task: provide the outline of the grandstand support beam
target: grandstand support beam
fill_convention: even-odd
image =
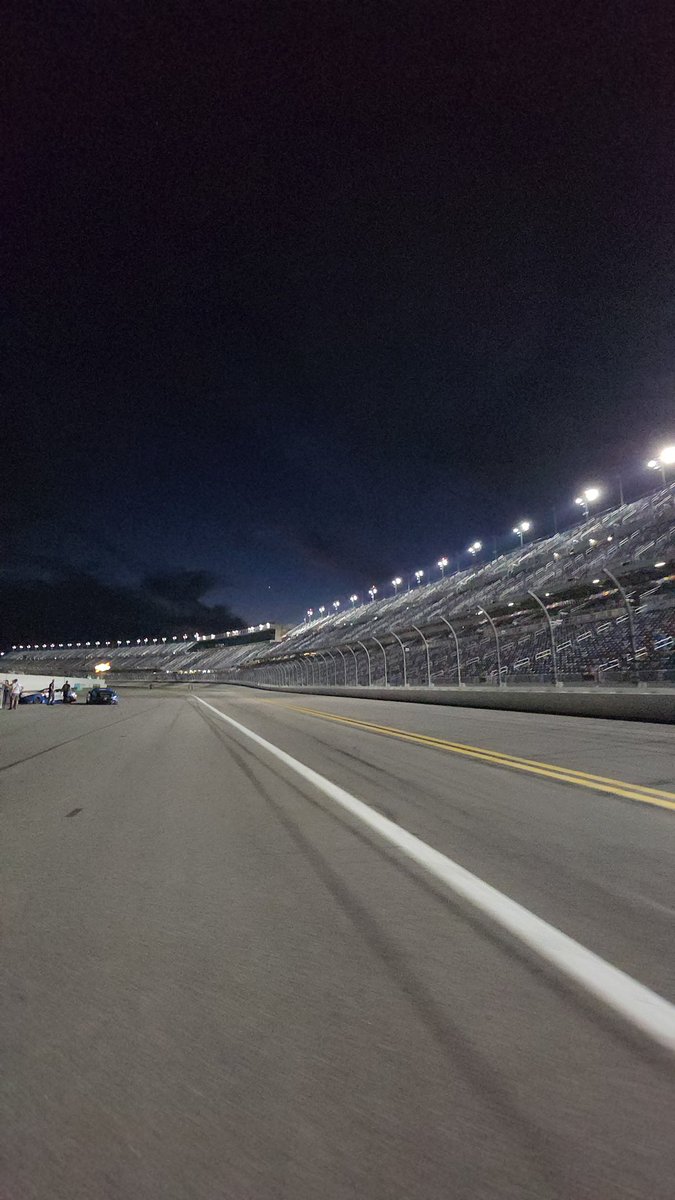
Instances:
[[[343,662],[344,680],[344,684],[345,688],[348,684],[347,675],[347,667],[345,655],[339,647],[336,647],[337,652],[341,657]]]
[[[479,606],[478,611],[484,614],[488,621],[492,629],[495,640],[498,676],[498,686],[502,686],[501,659],[500,645],[498,632],[495,624],[493,620],[484,608],[480,607]]]
[[[413,624],[412,627],[420,636],[424,645],[426,657],[427,675],[427,686],[431,688],[431,668],[429,646],[427,639],[421,630],[417,626]]]
[[[458,686],[462,686],[461,673],[461,666],[459,642],[457,634],[453,625],[444,617],[440,615],[440,619],[450,630],[454,639],[456,652],[457,670],[458,679],[457,684]]]
[[[371,661],[370,654],[367,647],[363,642],[359,641],[358,645],[362,647],[365,652],[367,661],[368,679],[368,686],[372,688],[372,676]]]
[[[335,659],[331,651],[327,647],[326,653],[329,657],[333,665],[334,673],[334,686],[337,686],[337,664]]]
[[[639,681],[639,672],[635,632],[634,616],[628,595],[616,576],[606,567],[604,567],[604,573],[615,585],[623,601],[627,613],[632,665],[633,680],[636,685]]]
[[[551,649],[552,677],[552,683],[557,687],[558,681],[557,653],[556,650],[554,629],[550,614],[544,603],[536,593],[528,588],[528,594],[533,598],[544,613],[547,623],[549,632]]]
[[[358,676],[358,660],[354,650],[350,645],[347,648],[351,654],[354,660],[355,668],[355,683],[357,687],[359,683]]]
[[[388,685],[387,660],[386,654],[386,650],[382,643],[377,638],[373,637],[374,642],[379,646],[382,651],[384,660],[384,686],[387,687]]]
[[[407,687],[407,669],[405,648],[404,644],[397,634],[392,631],[392,635],[401,647],[403,663],[403,687]]]

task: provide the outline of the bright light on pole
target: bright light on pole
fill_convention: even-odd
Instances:
[[[415,571],[414,573],[418,586],[421,584],[421,581],[424,576],[424,571],[420,569]]]
[[[575,498],[575,503],[582,507],[585,517],[588,518],[591,505],[599,499],[602,493],[598,487],[593,486],[585,489],[580,496]]]
[[[359,598],[357,594],[352,594],[349,599],[352,606],[353,607],[356,602],[357,602]]]
[[[318,610],[319,612],[319,614],[323,615],[325,612],[325,606],[320,606]]]
[[[477,540],[468,547],[468,551],[474,558],[482,549],[482,542]]]
[[[658,456],[647,463],[649,469],[660,471],[664,486],[667,484],[665,467],[675,465],[675,444],[663,447]]]
[[[368,591],[369,597],[370,595],[371,600],[374,600],[378,592],[378,588],[373,585]]]
[[[437,565],[441,571],[441,575],[443,578],[445,569],[448,565],[448,561],[447,557],[443,557],[438,560]]]
[[[397,594],[398,588],[402,583],[402,577],[395,577],[391,582],[394,588],[396,594]]]
[[[518,525],[513,528],[513,533],[519,536],[521,547],[523,546],[525,533],[529,532],[532,527],[532,523],[528,520],[523,520]]]
[[[340,606],[340,602],[341,601],[337,600],[333,602],[333,609],[338,610]]]

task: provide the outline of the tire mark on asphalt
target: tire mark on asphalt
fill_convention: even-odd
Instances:
[[[159,703],[130,715],[94,728],[35,752],[0,766],[0,773],[41,756],[45,755],[66,745],[100,732],[101,730],[122,724],[154,709],[159,707]]]

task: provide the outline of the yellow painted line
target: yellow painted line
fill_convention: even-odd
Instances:
[[[585,772],[465,744],[453,742],[409,731],[363,721],[302,706],[286,704],[280,701],[283,707],[308,715],[432,748],[472,758],[496,766],[506,767],[544,777],[675,811],[675,793],[605,777],[598,776]]]

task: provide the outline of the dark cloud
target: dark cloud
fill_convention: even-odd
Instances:
[[[38,641],[104,640],[201,632],[217,632],[246,625],[246,621],[222,604],[208,605],[203,598],[219,581],[208,571],[175,571],[147,577],[135,584],[105,582],[88,572],[66,567],[55,567],[45,556],[38,573],[5,579],[0,591],[0,624],[5,645]]]

